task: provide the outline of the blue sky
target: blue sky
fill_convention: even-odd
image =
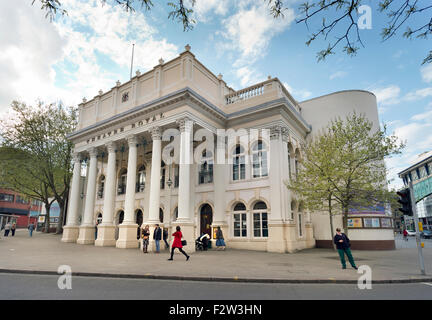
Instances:
[[[0,112],[5,113],[14,98],[31,104],[40,99],[46,102],[61,101],[69,105],[77,105],[83,97],[92,98],[100,90],[110,90],[118,79],[123,82],[129,79],[131,46],[135,42],[134,73],[138,68],[142,73],[157,65],[159,59],[170,60],[183,51],[186,44],[190,44],[196,57],[216,74],[221,73],[228,84],[236,90],[266,79],[268,75],[279,78],[298,101],[345,89],[365,89],[377,94],[381,122],[387,124],[389,133],[394,132],[408,144],[402,155],[387,161],[394,187],[402,184],[395,174],[410,165],[420,153],[432,149],[432,66],[420,66],[429,49],[428,40],[408,40],[401,38],[402,31],[394,38],[382,43],[380,33],[388,18],[377,10],[375,1],[368,2],[372,8],[372,29],[361,30],[360,34],[365,45],[354,58],[345,55],[340,48],[323,62],[316,62],[316,52],[326,47],[326,42],[320,39],[307,48],[305,44],[309,32],[304,24],[296,24],[295,20],[301,1],[287,0],[290,9],[285,12],[285,18],[277,20],[268,15],[265,1],[253,0],[197,0],[194,17],[197,22],[192,31],[184,32],[181,24],[167,19],[169,8],[165,5],[156,5],[150,13],[143,11],[130,14],[108,3],[102,7],[99,0],[61,0],[70,15],[59,17],[52,23],[46,19],[37,2],[31,7],[31,1],[0,1],[0,30],[10,30],[0,33]]]

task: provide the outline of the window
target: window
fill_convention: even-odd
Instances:
[[[426,175],[429,176],[430,172],[430,169],[429,164],[425,164]]]
[[[302,237],[302,215],[301,211],[298,215],[298,223],[299,237]]]
[[[1,193],[0,196],[0,201],[13,202],[14,202],[14,195],[9,194],[5,194]]]
[[[17,195],[16,198],[15,202],[17,203],[24,204],[29,204],[29,200],[27,200],[21,196],[19,195]]]
[[[32,205],[36,206],[40,206],[41,204],[42,203],[38,200],[32,200]]]
[[[144,165],[142,165],[138,170],[136,186],[136,192],[143,192],[145,188],[145,171],[146,169]]]
[[[199,179],[199,184],[212,183],[213,181],[213,158],[212,153],[206,150],[204,150],[202,154],[201,163],[199,173],[198,175]]]
[[[291,214],[290,219],[293,220],[294,220],[294,213],[296,209],[296,203],[295,201],[291,201],[291,206],[290,204],[291,210]]]
[[[268,237],[268,222],[267,207],[265,203],[261,201],[255,204],[253,210],[253,215],[254,237]]]
[[[246,177],[245,156],[245,152],[244,148],[240,145],[237,145],[234,150],[233,153],[233,180],[235,181],[240,180],[244,180]]]
[[[380,227],[380,223],[379,218],[364,218],[364,227],[367,228],[378,228]]]
[[[97,217],[97,224],[101,224],[102,222],[102,215],[100,212]]]
[[[159,214],[159,220],[162,224],[163,222],[164,214],[162,209],[160,207]]]
[[[291,169],[292,153],[292,149],[290,143],[288,143],[288,168],[289,178],[291,178]]]
[[[126,102],[127,100],[128,102],[129,96],[129,92],[125,92],[124,94],[123,92],[122,99],[122,103]]]
[[[173,221],[176,221],[178,218],[178,208],[177,206],[174,210],[173,219]]]
[[[100,199],[102,199],[104,196],[104,191],[105,177],[106,176],[102,175],[99,180],[98,197]]]
[[[246,237],[247,235],[247,221],[246,208],[244,204],[242,203],[237,203],[234,208],[233,221],[234,224],[233,229],[233,233],[234,237]]]
[[[165,188],[165,174],[166,170],[165,168],[165,164],[162,160],[161,165],[161,173],[160,184],[160,188],[163,189]]]
[[[119,176],[118,191],[118,195],[126,194],[125,193],[126,189],[127,175],[127,169],[123,168],[120,172]]]
[[[180,166],[176,165],[174,167],[174,188],[178,188],[179,186],[179,167]]]
[[[295,158],[295,173],[297,177],[298,174],[298,164],[299,166],[298,161],[298,156],[296,153]]]
[[[265,146],[262,141],[263,140],[259,140],[258,142],[253,145],[252,150],[253,175],[254,178],[263,177],[267,176],[268,174],[267,157],[267,152]]]
[[[421,177],[419,168],[417,168],[416,171],[417,179],[420,179]]]

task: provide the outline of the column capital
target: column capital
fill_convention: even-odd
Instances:
[[[287,127],[282,127],[281,132],[282,136],[282,140],[285,142],[288,142],[289,140],[289,131]]]
[[[138,143],[138,139],[136,135],[130,135],[126,137],[126,139],[128,143],[129,147],[134,146]]]
[[[74,152],[72,155],[73,161],[76,163],[81,161],[82,159],[82,154],[78,152]]]
[[[282,134],[282,127],[280,126],[274,126],[269,128],[270,130],[270,138],[271,140],[275,140],[279,139],[279,138]]]
[[[117,142],[113,141],[110,141],[105,144],[105,146],[106,146],[109,153],[111,153],[115,152],[115,150],[117,146]]]
[[[161,140],[162,136],[161,132],[161,128],[158,126],[153,126],[155,127],[151,127],[149,130],[151,134],[152,140]]]
[[[179,126],[180,132],[182,132],[191,131],[194,123],[191,119],[187,117],[184,117],[177,120],[176,121],[176,122]]]
[[[87,150],[88,154],[89,152],[90,158],[96,158],[98,151],[97,153],[97,148],[93,147]]]

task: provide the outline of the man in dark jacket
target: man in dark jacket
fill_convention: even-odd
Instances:
[[[156,227],[154,231],[153,238],[155,241],[156,249],[156,253],[159,253],[160,251],[160,241],[162,238],[162,231],[158,224],[156,224]]]
[[[336,244],[339,255],[342,265],[342,269],[346,269],[346,263],[344,255],[346,254],[351,265],[354,269],[358,269],[355,264],[354,260],[351,253],[350,246],[350,241],[348,237],[343,233],[341,233],[341,231],[338,227],[336,230],[336,234],[334,238],[334,243]]]

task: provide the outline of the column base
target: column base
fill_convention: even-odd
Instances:
[[[269,237],[267,243],[267,252],[284,253],[287,251],[287,247],[285,237],[284,235],[285,231],[285,227],[283,223],[277,223],[273,224],[269,224],[268,227]]]
[[[137,231],[138,225],[136,224],[123,224],[119,225],[119,237],[115,245],[118,248],[137,248],[139,247],[139,243],[137,239]]]
[[[79,229],[79,235],[77,241],[78,244],[94,244],[95,240],[95,227],[93,226],[81,226]]]
[[[112,225],[103,225],[103,224],[98,226],[97,238],[95,241],[95,246],[116,246],[115,233],[116,226]]]
[[[61,241],[67,243],[76,243],[78,238],[79,232],[79,226],[64,226],[63,229],[63,233]]]

